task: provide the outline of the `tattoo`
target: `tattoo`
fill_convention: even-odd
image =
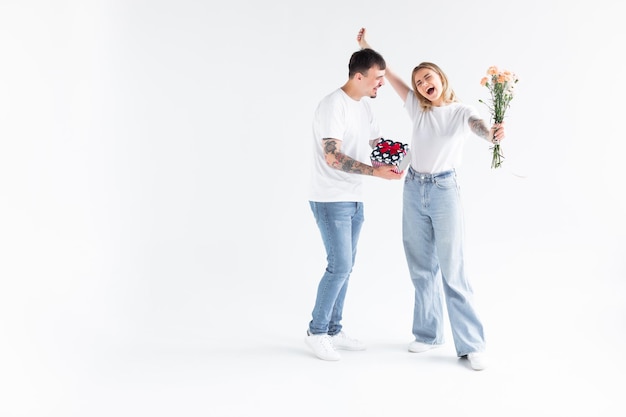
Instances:
[[[490,129],[486,126],[483,120],[478,118],[470,118],[469,122],[470,128],[476,135],[483,138],[487,140],[491,140],[489,136]]]
[[[340,152],[339,148],[338,141],[334,139],[324,139],[323,144],[325,159],[330,166],[343,172],[367,175],[373,175],[373,167],[362,163]]]
[[[332,139],[324,139],[323,142],[325,155],[331,154],[335,154],[337,150],[337,144],[336,140]]]

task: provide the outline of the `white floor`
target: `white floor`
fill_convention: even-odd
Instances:
[[[3,417],[198,416],[402,416],[406,415],[481,416],[624,416],[623,376],[626,371],[623,286],[614,286],[615,278],[603,273],[591,286],[583,284],[587,276],[581,265],[565,267],[560,262],[562,274],[540,274],[525,280],[476,281],[488,335],[491,366],[478,373],[456,357],[450,338],[443,348],[420,354],[409,353],[411,296],[408,282],[392,279],[382,287],[361,271],[354,271],[363,278],[353,283],[346,308],[345,330],[369,343],[365,352],[343,352],[340,362],[326,362],[316,359],[303,343],[308,316],[311,283],[304,288],[282,286],[292,297],[248,283],[245,289],[232,284],[211,296],[186,294],[186,305],[160,294],[136,294],[135,311],[120,303],[106,307],[95,304],[81,312],[58,304],[36,318],[24,308],[14,322],[30,324],[30,328],[4,323],[0,379],[0,413]],[[163,303],[157,309],[149,299]],[[547,278],[552,285],[540,285]]]
[[[3,416],[247,416],[257,415],[288,416],[377,416],[435,414],[443,415],[570,416],[619,416],[626,410],[622,400],[625,365],[621,348],[572,339],[571,343],[546,340],[536,344],[524,344],[519,350],[506,343],[492,345],[492,363],[489,369],[479,372],[470,370],[465,361],[456,359],[450,346],[423,354],[409,354],[405,349],[405,340],[368,339],[369,349],[364,352],[345,352],[340,362],[325,362],[315,359],[305,350],[300,337],[269,335],[264,338],[230,340],[212,344],[171,347],[160,346],[120,347],[105,351],[100,347],[78,357],[70,354],[44,364],[22,363],[3,371]]]

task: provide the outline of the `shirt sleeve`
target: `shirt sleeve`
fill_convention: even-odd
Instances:
[[[472,118],[477,118],[479,119],[483,117],[480,114],[474,106],[466,105],[465,114],[466,112],[466,122],[470,120]]]
[[[343,140],[343,135],[346,129],[345,126],[345,110],[339,101],[327,99],[323,101],[318,107],[315,116],[315,124],[318,137],[317,139],[321,140],[327,138],[331,138]]]
[[[407,98],[405,101],[404,106],[412,121],[413,120],[414,120],[417,113],[421,110],[417,97],[415,97],[415,92],[414,94],[413,90],[409,90],[409,93],[407,94]]]

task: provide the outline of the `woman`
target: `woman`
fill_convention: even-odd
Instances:
[[[467,358],[473,370],[482,370],[487,366],[483,325],[473,304],[473,292],[466,275],[463,255],[463,216],[456,170],[461,160],[464,141],[472,133],[496,144],[504,138],[504,126],[498,123],[489,128],[473,107],[458,102],[445,74],[437,65],[424,61],[412,70],[412,88],[407,85],[387,66],[385,77],[402,100],[413,124],[411,147],[411,166],[406,174],[403,192],[403,212],[402,229],[404,248],[410,274],[415,290],[414,316],[412,330],[415,340],[409,344],[409,352],[420,353],[444,344],[443,299],[445,300],[456,350],[458,357]],[[356,38],[361,48],[371,48],[365,38],[366,30],[361,28]]]

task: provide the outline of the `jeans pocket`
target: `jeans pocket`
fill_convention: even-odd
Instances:
[[[448,176],[446,177],[440,178],[436,178],[435,177],[434,182],[437,187],[441,189],[449,189],[456,188],[457,184],[456,182],[456,178],[453,176]]]

